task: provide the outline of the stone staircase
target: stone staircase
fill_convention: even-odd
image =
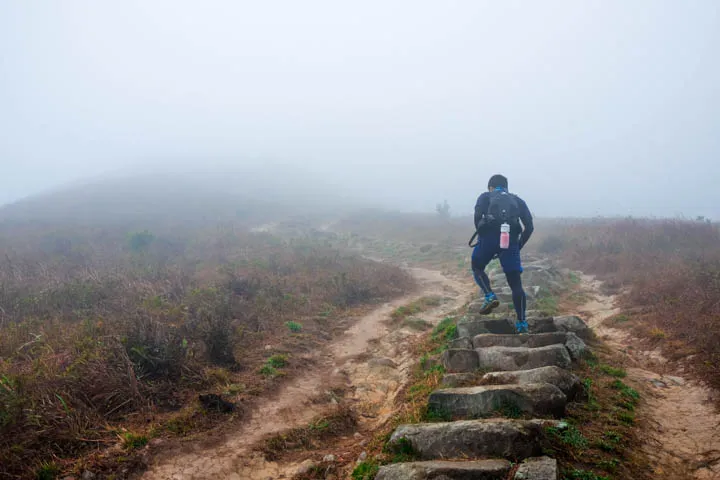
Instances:
[[[579,317],[570,316],[528,319],[530,334],[519,335],[514,333],[514,326],[511,320],[483,317],[473,313],[475,305],[471,304],[467,315],[457,323],[458,337],[442,355],[441,360],[447,372],[442,382],[443,388],[430,394],[428,409],[438,417],[455,419],[453,421],[400,425],[390,437],[390,445],[401,445],[410,450],[418,461],[382,466],[375,480],[421,480],[508,479],[555,480],[559,477],[555,459],[542,456],[543,429],[547,426],[563,427],[557,419],[564,417],[566,403],[580,400],[583,391],[580,379],[568,370],[584,353],[591,331]],[[503,418],[502,414],[521,418]]]

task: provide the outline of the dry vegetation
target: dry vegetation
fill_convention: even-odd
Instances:
[[[219,393],[234,401],[257,394],[293,369],[293,350],[314,348],[333,331],[333,321],[353,307],[398,295],[411,287],[412,279],[398,268],[339,253],[318,239],[283,239],[265,234],[250,234],[240,228],[159,227],[150,231],[108,226],[63,228],[15,223],[11,226],[0,224],[0,466],[0,478],[50,478],[77,468],[77,459],[114,444],[127,453],[144,446],[153,435],[186,434],[213,423],[212,400],[203,411],[197,404],[198,393]],[[268,343],[274,344],[271,353],[262,348]]]
[[[559,254],[570,267],[601,277],[607,286],[620,293],[620,304],[624,308],[623,321],[615,324],[631,328],[653,345],[660,346],[668,358],[674,361],[689,360],[689,365],[699,377],[720,389],[720,287],[720,232],[716,225],[703,221],[671,220],[598,220],[559,222],[545,226],[545,235],[535,246],[543,252]]]

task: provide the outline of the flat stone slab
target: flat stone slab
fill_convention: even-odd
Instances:
[[[455,339],[450,342],[450,348],[465,349],[473,349],[473,343],[471,337],[462,337]]]
[[[477,335],[473,338],[472,343],[474,348],[483,348],[496,346],[513,347],[526,347],[533,348],[546,346],[556,344],[564,344],[567,339],[567,332],[547,332],[549,333],[531,334],[508,334],[504,335],[496,334],[481,334]]]
[[[561,368],[567,368],[571,365],[572,361],[567,349],[561,344],[535,348],[519,347],[492,347],[477,349],[479,360],[479,367],[491,370],[500,371],[504,371],[527,370],[547,366],[557,366]]]
[[[448,461],[435,461],[400,463],[382,466],[374,480],[422,480],[439,479],[464,480],[502,480],[506,479],[511,469],[510,461],[499,459],[454,462]]]
[[[430,395],[428,403],[430,409],[450,415],[454,418],[477,418],[510,413],[516,415],[523,413],[531,415],[549,415],[559,418],[564,415],[567,401],[565,394],[556,386],[546,383],[535,383],[533,384],[495,385],[444,389],[435,391]]]
[[[461,373],[466,372],[475,372],[479,367],[479,356],[476,350],[466,349],[456,349],[452,348],[443,352],[441,359],[442,364],[448,372],[457,372]]]
[[[465,420],[453,422],[410,424],[399,426],[392,435],[390,441],[395,443],[405,438],[422,460],[442,459],[473,459],[498,457],[513,460],[519,460],[539,455],[541,451],[541,441],[543,420],[486,419],[488,420]]]
[[[479,384],[480,378],[478,374],[472,373],[449,373],[444,375],[441,381],[441,385],[446,388],[454,388],[468,385],[472,383],[475,385]]]
[[[472,341],[474,348],[485,348],[494,346],[535,348],[557,344],[563,344],[567,348],[572,360],[579,360],[584,355],[586,348],[585,342],[572,332],[546,332],[548,333],[503,335],[493,334],[480,334],[475,336]]]
[[[477,335],[485,333],[502,334],[515,334],[515,329],[514,322],[504,318],[489,318],[478,315],[468,315],[457,323],[457,329],[458,337],[468,337],[472,338]]]
[[[583,320],[577,316],[569,315],[567,316],[560,316],[552,318],[557,331],[563,331],[575,333],[579,337],[584,340],[588,340],[592,338],[592,331]]]
[[[562,368],[555,366],[548,366],[528,370],[524,370],[486,373],[481,379],[479,383],[483,385],[497,385],[520,384],[545,383],[551,384],[557,387],[565,394],[568,401],[572,401],[576,399],[581,395],[583,390],[581,381],[577,376]]]
[[[547,457],[537,457],[535,458],[528,458],[519,466],[514,477],[515,480],[557,480],[558,478],[557,460]]]

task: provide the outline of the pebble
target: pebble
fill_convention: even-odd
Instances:
[[[359,455],[357,462],[360,463],[366,460],[367,458],[367,453],[368,452],[364,451]]]
[[[330,454],[323,456],[323,462],[330,463],[332,463],[336,461],[336,459],[335,455]]]
[[[672,383],[679,386],[683,386],[687,383],[686,382],[683,378],[675,376],[664,376],[664,379],[668,380]]]
[[[308,472],[314,467],[315,467],[315,463],[310,459],[307,459],[300,464],[296,470],[296,475],[302,475]]]

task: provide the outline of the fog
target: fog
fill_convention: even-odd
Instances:
[[[720,219],[720,53],[720,3],[716,1],[452,1],[195,1],[164,0],[111,2],[37,0],[0,3],[0,204],[83,179],[152,172],[203,172],[228,169],[257,172],[272,164],[272,186],[292,191],[295,185],[408,211],[432,211],[436,203],[447,198],[454,214],[468,214],[491,174],[504,173],[510,178],[510,189],[524,197],[536,215],[704,215]]]

